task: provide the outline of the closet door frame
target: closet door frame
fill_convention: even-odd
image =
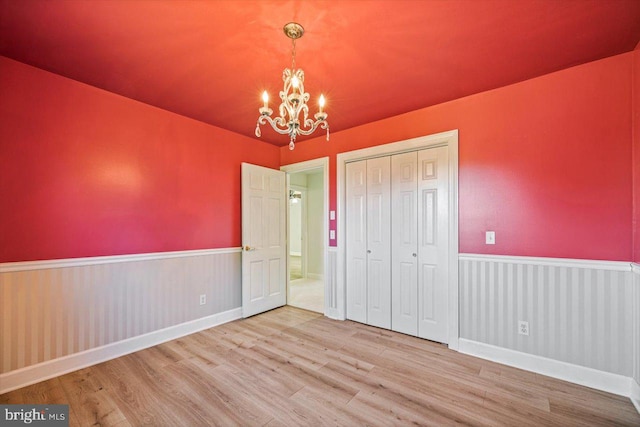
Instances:
[[[345,226],[346,222],[345,187],[345,167],[346,163],[359,160],[442,146],[449,146],[449,239],[450,243],[448,269],[449,274],[448,295],[448,347],[454,350],[458,350],[459,331],[458,255],[459,251],[458,240],[458,129],[435,134],[338,154],[336,162],[337,174],[337,208],[336,223],[338,235],[336,268],[335,295],[337,296],[335,318],[345,320],[346,316],[346,279],[345,275],[346,249],[346,239]]]

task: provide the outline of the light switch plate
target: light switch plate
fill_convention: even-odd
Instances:
[[[495,231],[486,231],[486,244],[491,245],[495,245],[496,240],[495,239]]]
[[[335,210],[331,210],[330,213],[330,220],[335,220],[336,215]]]
[[[335,239],[335,230],[330,230],[330,239],[333,240]]]

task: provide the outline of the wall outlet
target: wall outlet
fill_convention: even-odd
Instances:
[[[205,305],[206,303],[206,294],[201,294],[199,300],[200,305]]]
[[[529,323],[526,321],[518,321],[518,333],[521,335],[529,336]]]

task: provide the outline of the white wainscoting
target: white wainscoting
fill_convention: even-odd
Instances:
[[[460,334],[462,338],[629,377],[633,375],[633,284],[630,263],[541,258],[470,255],[460,255]],[[529,336],[519,335],[517,328],[519,320],[529,322]]]
[[[76,369],[124,354],[240,317],[241,297],[241,248],[221,249],[32,262],[0,264],[0,346],[0,393],[45,379],[41,376],[44,371],[51,377],[73,370],[75,362],[80,364]],[[206,294],[206,305],[199,305],[200,294]]]
[[[634,352],[634,366],[632,388],[630,397],[636,408],[640,413],[640,264],[632,264],[633,277],[634,283],[634,327],[635,327],[633,340]]]
[[[328,258],[326,269],[326,273],[327,275],[325,283],[325,315],[330,318],[341,320],[344,320],[340,315],[338,307],[337,270],[337,247],[329,247],[327,252]]]
[[[633,276],[630,263],[601,261],[461,254],[459,258],[460,280],[460,323],[461,351],[554,376],[593,387],[629,396],[631,392],[634,369],[634,291]],[[528,321],[529,336],[518,334],[518,321]],[[498,349],[507,349],[501,358],[495,356]],[[572,364],[575,370],[561,368]]]

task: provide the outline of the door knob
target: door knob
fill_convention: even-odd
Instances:
[[[417,254],[415,253],[412,254],[413,257],[417,257]]]
[[[248,252],[249,251],[255,251],[256,248],[254,246],[253,248],[247,245],[243,248],[243,249]]]
[[[367,250],[367,253],[370,254],[371,252],[371,250]]]

